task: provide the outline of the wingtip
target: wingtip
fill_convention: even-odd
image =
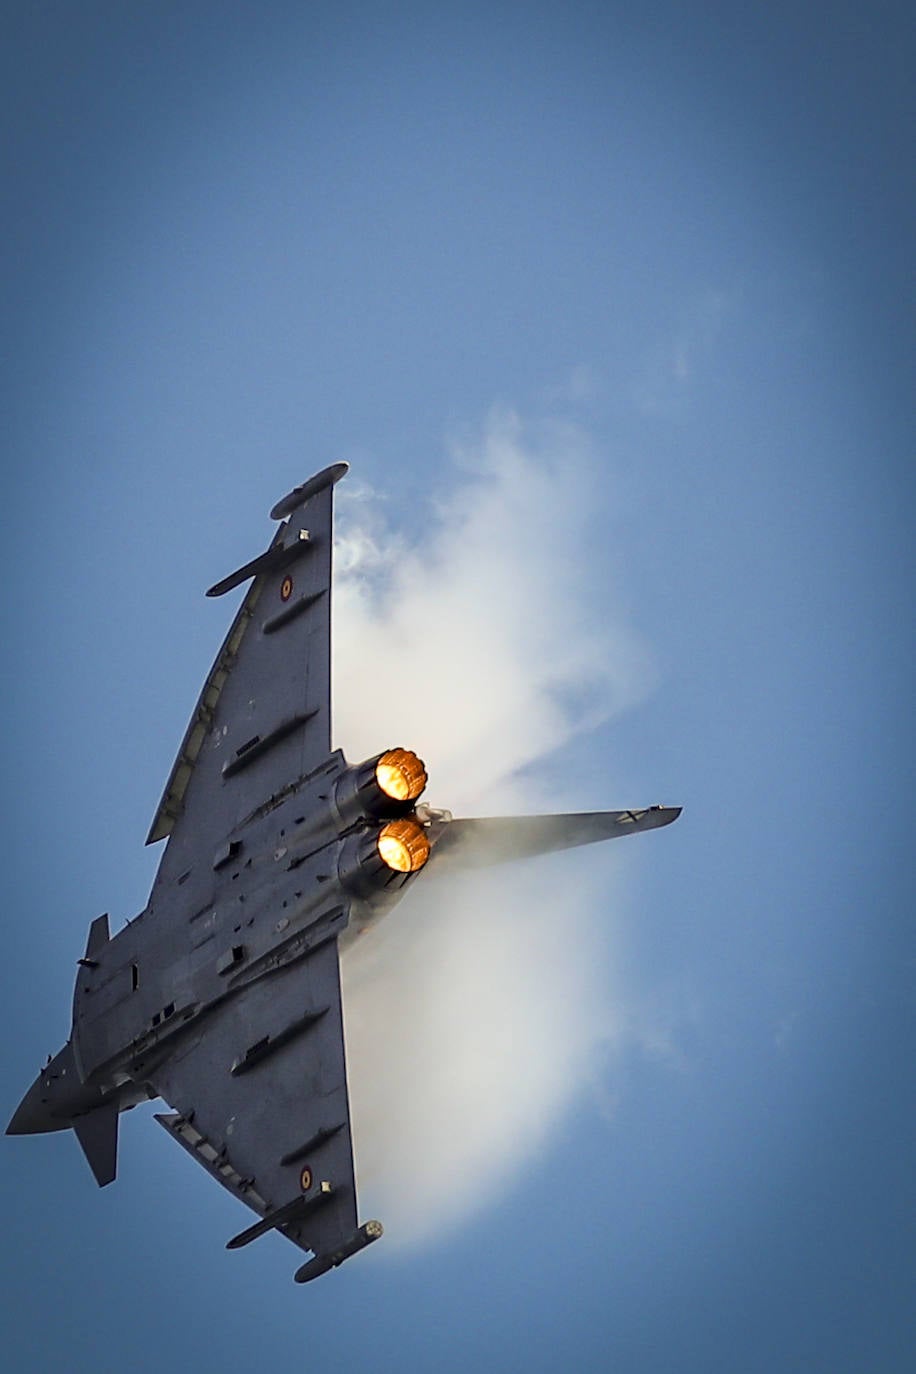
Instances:
[[[382,1236],[384,1229],[379,1220],[371,1220],[358,1228],[335,1249],[323,1254],[316,1254],[313,1259],[302,1265],[294,1274],[294,1281],[299,1284],[303,1284],[323,1275],[374,1242]]]
[[[676,821],[682,813],[683,807],[679,806],[667,806],[663,804],[659,804],[650,809],[658,816],[657,826],[661,827],[669,825]]]
[[[343,460],[329,466],[313,476],[303,484],[295,488],[275,504],[270,513],[270,518],[276,520],[284,519],[306,501],[326,487],[334,485],[346,475],[349,469],[349,464]]]

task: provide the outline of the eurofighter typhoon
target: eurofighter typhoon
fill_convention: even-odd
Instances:
[[[167,841],[146,908],[113,937],[105,914],[92,921],[75,983],[71,1037],[29,1088],[6,1130],[11,1135],[73,1129],[99,1186],[115,1179],[119,1114],[143,1100],[161,1098],[173,1109],[154,1117],[178,1146],[257,1216],[227,1244],[237,1250],[276,1229],[311,1256],[294,1274],[300,1284],[327,1272],[382,1236],[378,1220],[359,1225],[341,1004],[338,952],[391,908],[421,873],[445,865],[483,865],[662,827],[678,817],[679,807],[554,816],[460,820],[420,802],[428,777],[419,756],[401,746],[354,765],[330,745],[330,616],[333,488],[348,466],[338,462],[291,492],[270,513],[279,526],[268,550],[208,590],[215,597],[251,582],[201,692],[146,841]]]

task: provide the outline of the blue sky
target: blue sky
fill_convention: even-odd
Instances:
[[[240,1213],[137,1109],[123,1123],[119,1181],[99,1193],[71,1137],[5,1140],[4,1306],[8,1368],[25,1371],[217,1366],[511,1371],[908,1370],[913,1348],[912,867],[905,829],[912,770],[912,32],[903,6],[545,5],[202,5],[10,7],[2,54],[6,176],[3,331],[7,941],[5,1095],[11,1111],[42,1060],[66,1038],[74,968],[91,918],[108,909],[115,925],[142,908],[158,857],[141,843],[228,612],[202,590],[267,544],[272,502],[329,461],[352,463],[341,497],[338,743],[394,729],[430,756],[432,801],[498,809],[683,803],[671,830],[497,880],[425,927],[422,901],[391,917],[392,989],[475,997],[483,1043],[447,1038],[456,1017],[378,1027],[408,1062],[420,1027],[445,1057],[433,1075],[385,1079],[389,1123],[436,1115],[429,1170],[415,1181],[431,1225],[418,1225],[404,1183],[384,1214],[386,1241],[303,1291],[290,1283],[297,1253],[278,1237],[227,1255]],[[381,700],[370,649],[397,630],[405,689]],[[461,1065],[467,1095],[452,1119],[432,1088]],[[510,1041],[493,1075],[495,1035]]]

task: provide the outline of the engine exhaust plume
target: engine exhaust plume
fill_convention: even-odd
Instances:
[[[375,772],[378,785],[386,795],[397,801],[417,801],[427,784],[427,773],[424,765],[414,752],[400,748],[385,752],[378,761]]]
[[[379,835],[377,843],[378,853],[386,865],[395,872],[404,873],[418,872],[427,862],[430,854],[430,845],[422,826],[412,819],[407,818],[393,821],[385,825]]]

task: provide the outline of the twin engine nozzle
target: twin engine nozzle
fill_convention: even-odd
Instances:
[[[415,815],[414,808],[427,783],[427,774],[423,762],[410,750],[394,748],[349,770],[339,779],[335,794],[335,807],[342,822],[357,821],[361,818],[385,822],[378,830],[371,824],[356,831],[347,838],[340,855],[338,869],[341,883],[364,896],[388,884],[397,875],[408,876],[420,870],[430,857],[430,843],[424,828]]]

